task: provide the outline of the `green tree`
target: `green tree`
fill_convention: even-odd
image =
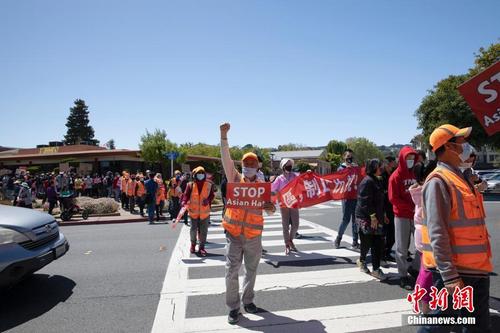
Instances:
[[[116,149],[115,144],[115,143],[114,139],[111,139],[105,143],[106,148],[110,150],[112,150]]]
[[[347,147],[346,143],[345,143],[341,141],[334,140],[330,140],[327,145],[326,148],[326,153],[324,157],[324,160],[328,161],[330,163],[332,170],[336,170],[340,165],[342,162],[342,156]]]
[[[473,126],[473,131],[470,138],[470,142],[478,148],[484,145],[488,145],[495,148],[500,148],[500,134],[498,133],[492,136],[488,136],[470,108],[459,92],[457,88],[472,77],[491,65],[500,59],[500,42],[489,46],[487,49],[481,48],[475,56],[474,66],[469,71],[469,73],[461,75],[452,75],[438,82],[428,93],[423,99],[419,107],[415,113],[418,123],[418,128],[422,129],[422,133],[424,137],[424,142],[428,143],[428,140],[433,130],[443,124],[449,123],[459,127],[464,127]]]
[[[347,138],[346,143],[348,148],[353,150],[354,154],[354,158],[358,163],[360,165],[364,165],[367,159],[377,158],[381,159],[385,158],[382,153],[374,143],[367,139],[362,137],[355,137],[351,138]]]
[[[168,140],[166,132],[163,130],[157,129],[152,133],[146,130],[146,134],[141,136],[141,141],[139,145],[143,159],[147,162],[153,164],[157,164],[166,179],[167,161],[165,157],[166,152],[177,151],[178,149],[177,145]]]
[[[304,161],[298,161],[294,168],[297,171],[301,173],[307,172],[309,170],[313,170],[313,166],[312,168],[311,165]]]
[[[70,113],[67,119],[66,128],[67,126],[67,132],[65,136],[65,140],[66,144],[71,145],[79,144],[83,141],[89,142],[96,145],[100,142],[94,139],[94,129],[89,124],[89,114],[88,107],[83,99],[78,99],[74,101],[74,106],[70,108]]]

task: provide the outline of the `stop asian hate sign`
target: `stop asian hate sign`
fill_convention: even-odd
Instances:
[[[239,208],[262,209],[265,203],[271,201],[271,183],[228,183],[227,186],[226,197],[227,201],[226,206],[232,208]]]
[[[500,131],[500,61],[494,64],[458,87],[458,90],[467,102],[476,116],[478,120],[484,128],[488,135],[492,135]]]

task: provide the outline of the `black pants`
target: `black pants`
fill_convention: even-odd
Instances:
[[[126,193],[124,192],[122,192],[121,195],[121,202],[122,208],[127,209],[128,211],[129,204],[128,197]]]
[[[135,211],[135,198],[134,196],[130,196],[128,197],[130,213],[134,213]]]
[[[48,212],[51,216],[52,214],[52,212],[57,203],[57,201],[49,201],[49,208]]]
[[[140,214],[143,215],[144,213],[145,204],[145,200],[144,197],[136,197],[135,199],[138,206],[139,206]]]
[[[360,247],[360,261],[366,261],[366,257],[369,250],[371,249],[372,261],[373,270],[379,269],[380,265],[380,258],[383,251],[383,244],[384,246],[383,236],[381,235],[364,234],[360,229],[359,234],[361,242]]]
[[[386,214],[389,220],[389,224],[384,224],[385,239],[384,250],[384,256],[389,256],[391,253],[392,247],[394,246],[395,242],[395,233],[394,218],[394,214],[392,210],[393,209],[386,211]]]
[[[172,220],[176,219],[178,214],[179,214],[180,208],[180,201],[178,197],[172,197],[170,201],[169,210],[170,215]]]
[[[162,213],[164,206],[164,201],[162,200],[158,206],[157,204],[155,208],[156,210],[157,221],[159,221],[160,217],[161,215],[162,217]]]

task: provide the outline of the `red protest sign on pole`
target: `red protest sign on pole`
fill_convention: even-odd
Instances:
[[[480,73],[458,87],[458,90],[467,102],[476,116],[478,120],[484,128],[488,135],[492,135],[499,131],[500,131],[500,61],[499,61]]]
[[[227,201],[226,206],[232,208],[240,208],[263,209],[264,203],[271,201],[271,183],[228,183],[227,186],[226,197]]]

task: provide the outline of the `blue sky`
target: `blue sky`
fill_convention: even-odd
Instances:
[[[218,125],[225,120],[231,122],[230,143],[236,145],[254,144],[266,147],[291,142],[314,146],[324,145],[331,139],[343,140],[353,136],[364,136],[379,144],[406,143],[418,132],[414,112],[427,91],[439,80],[451,74],[463,73],[473,64],[473,55],[479,48],[498,41],[500,30],[498,22],[500,1],[353,1],[291,0],[105,1],[101,0],[69,1],[23,1],[8,0],[0,2],[0,145],[26,147],[63,138],[69,109],[76,98],[83,98],[89,106],[91,123],[101,143],[114,138],[118,148],[137,148],[140,137],[146,129],[165,128],[171,141],[218,143]]]

